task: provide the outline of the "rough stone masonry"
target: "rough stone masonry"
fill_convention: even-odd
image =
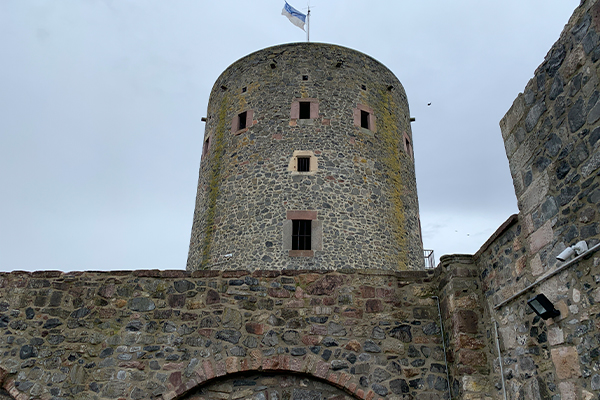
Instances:
[[[352,268],[357,269],[416,270],[424,268],[408,104],[402,84],[387,68],[367,55],[343,47],[317,43],[293,43],[260,50],[234,62],[217,80],[210,95],[197,196],[187,269],[329,269]],[[292,220],[311,220],[312,228],[311,248],[303,253],[292,249]],[[305,157],[310,167],[305,171],[299,171],[297,159]]]
[[[218,80],[211,96],[187,271],[17,272],[0,274],[0,399],[4,399],[311,400],[369,400],[600,399],[600,257],[595,249],[578,258],[559,263],[555,255],[582,239],[591,247],[599,243],[600,204],[600,1],[584,0],[576,10],[556,43],[500,124],[519,204],[519,214],[510,217],[474,255],[444,255],[435,270],[423,270],[408,107],[401,85],[387,69],[366,55],[336,46],[309,44],[287,45],[259,51],[233,64]],[[556,319],[542,320],[526,304],[528,298],[543,292],[562,313]],[[310,248],[297,249],[290,245],[297,220],[310,221]],[[299,49],[305,49],[316,61],[305,61]]]

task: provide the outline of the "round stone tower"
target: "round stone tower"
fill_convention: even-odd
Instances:
[[[365,54],[339,46],[316,43],[296,43],[272,47],[255,52],[235,62],[218,78],[210,95],[194,217],[187,266],[187,270],[214,269],[355,269],[414,270],[424,268],[408,103],[401,83],[385,66]]]

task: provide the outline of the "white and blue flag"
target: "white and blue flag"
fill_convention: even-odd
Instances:
[[[306,15],[300,12],[294,8],[289,5],[286,0],[284,7],[282,11],[282,15],[286,16],[292,23],[303,30],[304,30],[304,27],[306,19]]]

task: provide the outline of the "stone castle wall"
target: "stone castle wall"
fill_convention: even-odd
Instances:
[[[599,314],[600,254],[595,252],[588,257],[570,264],[561,272],[553,273],[567,263],[558,261],[556,257],[561,251],[581,240],[586,240],[590,247],[599,243],[600,199],[600,93],[599,89],[600,57],[600,1],[583,1],[574,13],[561,35],[500,124],[518,201],[519,214],[511,217],[473,258],[479,268],[482,286],[491,320],[489,325],[498,324],[506,390],[509,398],[554,399],[596,399],[600,394],[600,328],[597,321]],[[554,320],[540,320],[525,303],[537,293],[544,293],[560,310],[562,315]],[[501,395],[499,360],[496,354],[491,379],[497,397]]]
[[[202,164],[187,271],[75,272],[0,273],[0,400],[10,399],[305,400],[384,400],[501,399],[517,399],[600,399],[600,252],[592,251],[586,257],[558,263],[555,255],[581,239],[591,246],[599,243],[600,91],[600,1],[582,1],[556,44],[500,124],[521,213],[511,216],[474,255],[443,255],[436,270],[396,272],[389,269],[414,267],[412,256],[422,261],[411,147],[391,149],[390,142],[410,137],[408,106],[401,86],[389,71],[365,55],[336,46],[296,44],[259,51],[232,65],[220,78],[211,95],[206,134],[208,141]],[[284,248],[287,211],[314,211],[322,231],[322,248],[311,257],[289,257]],[[525,303],[536,293],[544,293],[562,312],[555,320],[540,320]],[[294,174],[288,168],[295,151],[311,151],[323,173]],[[297,97],[319,102],[308,121],[293,120],[289,108]],[[353,118],[359,105],[377,118],[374,131],[355,127]],[[248,110],[248,128],[236,130],[234,116]],[[300,49],[319,61],[319,67],[304,64]],[[410,250],[402,255],[392,248],[400,243]],[[385,219],[393,221],[385,231]]]
[[[298,43],[268,48],[246,56],[229,67],[217,80],[210,96],[205,136],[206,152],[202,160],[187,270],[214,268],[227,269],[321,269],[360,268],[396,270],[423,269],[423,260],[408,104],[402,85],[386,67],[364,54],[338,46],[314,43]],[[311,256],[290,257],[289,237],[291,233],[289,212],[310,211],[317,214],[312,226],[320,244],[314,246]],[[295,172],[292,159],[297,151],[310,152],[312,172]],[[297,119],[298,102],[302,100],[311,102],[311,119]],[[247,111],[247,128],[238,130],[236,116]],[[369,129],[360,127],[360,110],[369,112]]]
[[[342,272],[299,271],[196,271],[147,271],[66,273],[52,272],[0,274],[0,349],[0,384],[4,389],[0,396],[18,399],[170,399],[229,398],[315,400],[339,396],[357,399],[443,399],[448,390],[445,359],[435,295],[439,278],[434,271],[392,273],[349,271]],[[277,377],[277,385],[271,385],[274,373]]]

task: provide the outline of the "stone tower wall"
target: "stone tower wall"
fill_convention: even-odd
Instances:
[[[364,54],[339,46],[311,43],[298,43],[268,48],[246,56],[229,67],[217,80],[210,96],[205,135],[205,153],[202,159],[187,270],[210,269],[325,269],[358,268],[401,270],[423,268],[423,260],[408,104],[402,85],[386,67]],[[297,214],[306,219],[307,211],[313,221],[313,253],[290,253],[291,221]],[[293,156],[311,155],[311,172],[296,172]],[[298,119],[298,101],[311,102],[310,119]],[[369,112],[369,129],[360,127],[360,111]],[[237,118],[243,112],[247,112],[246,129],[239,129]]]

